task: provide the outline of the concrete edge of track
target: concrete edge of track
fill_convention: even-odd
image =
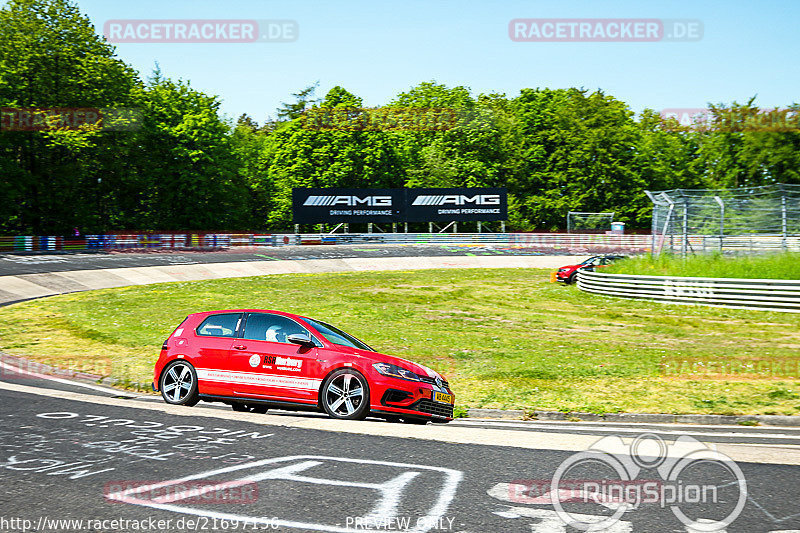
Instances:
[[[100,269],[0,276],[0,305],[67,293],[156,283],[190,281],[282,274],[305,274],[368,271],[388,271],[459,268],[545,268],[552,269],[575,261],[584,256],[436,256],[424,257],[353,258],[234,262]]]

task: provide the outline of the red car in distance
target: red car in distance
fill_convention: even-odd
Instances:
[[[379,353],[358,339],[325,322],[278,311],[249,309],[196,313],[188,316],[164,343],[154,369],[153,390],[160,391],[166,403],[193,406],[200,400],[230,404],[235,411],[265,412],[270,408],[323,411],[334,419],[362,419],[369,415],[406,423],[447,422],[453,419],[454,395],[445,379],[433,370],[407,360]]]
[[[555,275],[556,281],[562,282],[566,284],[571,284],[575,282],[577,278],[577,271],[581,269],[592,271],[598,268],[602,268],[611,264],[615,261],[625,258],[625,256],[617,255],[600,255],[598,256],[592,256],[579,264],[573,265],[569,265],[559,268]]]

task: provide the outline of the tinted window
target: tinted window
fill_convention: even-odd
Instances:
[[[221,314],[208,316],[197,329],[197,334],[204,336],[233,337],[235,334],[238,322],[241,316],[239,313],[233,313],[229,314]]]
[[[243,338],[253,340],[264,340],[272,342],[288,343],[287,336],[294,334],[302,334],[311,335],[308,331],[293,320],[279,315],[266,314],[262,313],[253,313],[248,316],[244,331]]]
[[[304,317],[302,318],[311,325],[323,336],[330,342],[334,344],[347,346],[370,351],[375,351],[363,342],[331,325],[308,318]]]

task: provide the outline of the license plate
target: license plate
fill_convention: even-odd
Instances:
[[[453,404],[453,395],[434,391],[433,394],[433,400],[436,402],[451,404]]]

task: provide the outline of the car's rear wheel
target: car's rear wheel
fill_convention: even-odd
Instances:
[[[326,413],[333,418],[344,419],[363,419],[367,416],[369,409],[369,388],[366,379],[357,371],[350,369],[341,369],[332,373],[325,381],[321,389],[321,404]]]
[[[248,404],[237,402],[231,404],[233,411],[240,412],[251,412],[261,414],[265,414],[268,409],[267,407],[259,404]]]
[[[176,360],[169,364],[162,373],[161,378],[160,388],[162,396],[167,403],[178,405],[193,406],[198,403],[199,399],[198,392],[197,375],[195,370],[191,364],[183,360]]]

